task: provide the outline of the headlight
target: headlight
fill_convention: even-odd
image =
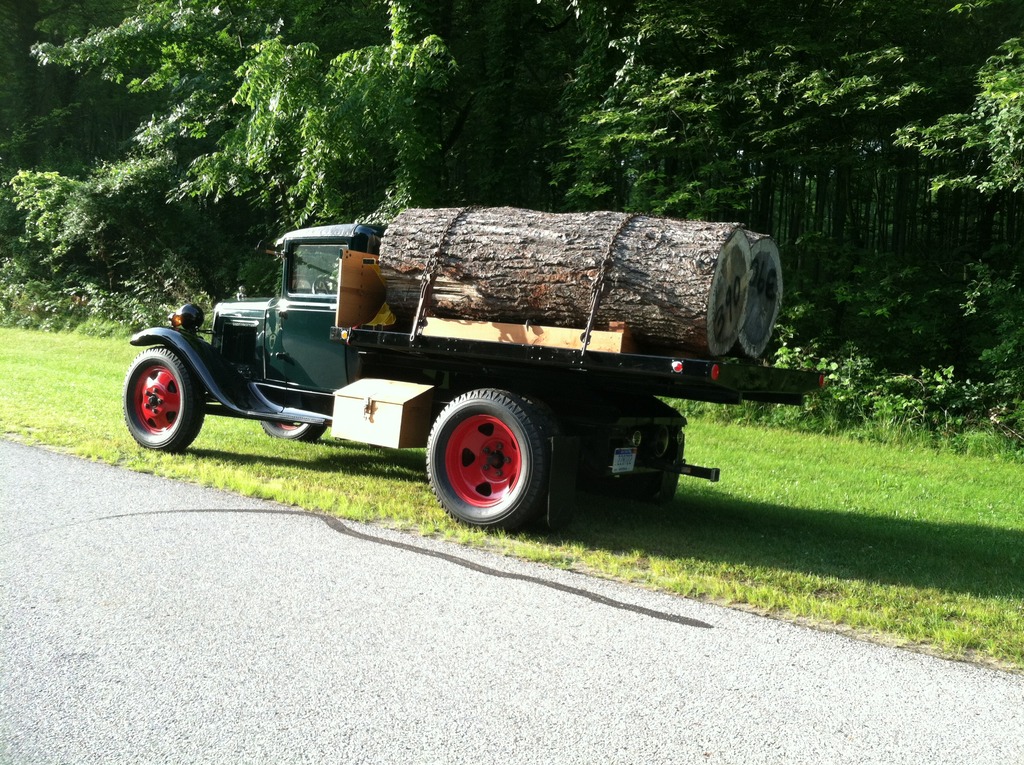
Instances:
[[[196,332],[202,326],[204,319],[204,313],[201,308],[193,304],[185,304],[179,309],[168,316],[168,319],[172,328],[192,332]]]

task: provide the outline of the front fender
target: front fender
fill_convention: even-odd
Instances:
[[[195,334],[162,327],[155,327],[138,332],[129,340],[132,346],[163,346],[175,352],[189,367],[212,398],[237,414],[242,415],[263,407],[258,405],[246,380],[224,360],[213,346]]]
[[[284,423],[305,423],[319,425],[329,424],[331,419],[320,413],[280,406],[270,401],[253,385],[244,378],[227,362],[213,346],[195,334],[159,327],[141,331],[131,338],[130,343],[135,346],[163,346],[176,353],[195,375],[212,398],[226,410],[218,412],[244,418]]]

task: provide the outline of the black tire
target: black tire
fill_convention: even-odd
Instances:
[[[176,453],[185,450],[195,439],[201,430],[205,416],[203,387],[195,380],[189,367],[171,350],[162,347],[148,349],[137,356],[127,371],[123,389],[123,403],[124,417],[128,430],[137,443],[146,448]]]
[[[305,442],[317,442],[328,428],[324,425],[317,425],[306,423],[297,423],[293,424],[262,421],[260,423],[265,433],[272,438]]]
[[[658,504],[667,504],[673,501],[676,496],[680,477],[679,473],[668,471],[662,471],[649,478],[650,483],[646,500]],[[670,444],[663,458],[674,463],[681,455],[682,450],[681,443],[681,430],[669,433]]]
[[[433,424],[427,446],[427,470],[432,491],[444,509],[457,520],[476,527],[511,529],[517,528],[545,513],[551,465],[550,437],[558,434],[557,425],[549,410],[542,404],[506,391],[481,389],[461,395],[447,405]]]

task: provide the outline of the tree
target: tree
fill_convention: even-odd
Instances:
[[[930,126],[915,124],[907,127],[900,132],[902,144],[918,150],[926,157],[939,160],[947,169],[934,177],[933,188],[970,189],[989,196],[1004,192],[1024,192],[1024,37],[1017,37],[1004,42],[997,54],[986,61],[977,75],[978,91],[970,112],[943,114]]]
[[[241,80],[233,101],[244,110],[236,126],[226,130],[216,150],[196,160],[190,189],[199,193],[252,193],[291,223],[354,214],[377,220],[411,202],[434,203],[440,175],[439,103],[452,65],[447,49],[437,36],[418,36],[417,19],[409,3],[390,3],[389,41],[346,51],[326,62],[317,45],[308,42],[289,44],[279,37],[260,41],[238,71]]]

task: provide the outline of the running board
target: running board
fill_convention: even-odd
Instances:
[[[256,383],[248,382],[247,387],[248,396],[243,402],[228,400],[221,391],[209,392],[213,400],[207,402],[207,413],[237,418],[287,424],[302,424],[330,426],[333,419],[328,415],[314,411],[280,405],[270,400],[259,388]]]

